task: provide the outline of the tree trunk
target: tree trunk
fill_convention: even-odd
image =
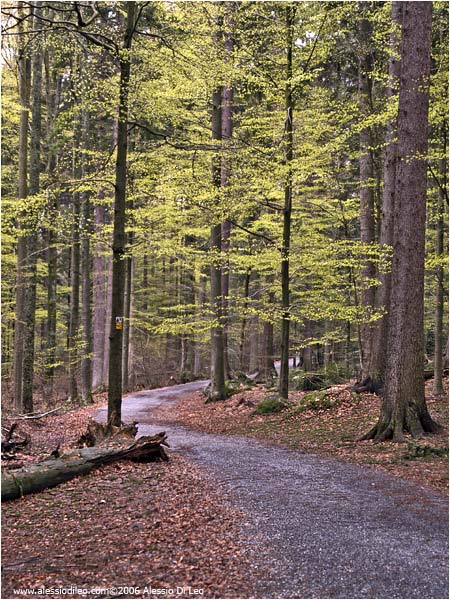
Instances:
[[[91,278],[91,255],[90,246],[91,224],[91,209],[90,196],[89,192],[84,192],[82,196],[82,217],[81,264],[82,302],[82,339],[83,345],[81,363],[81,392],[83,403],[88,404],[92,402],[92,328],[91,291],[92,293]],[[84,155],[88,147],[88,142],[89,120],[86,112],[82,118],[82,149]],[[87,165],[86,156],[83,156],[82,165],[82,174],[86,175]]]
[[[280,370],[279,393],[282,398],[287,399],[289,390],[289,340],[290,318],[290,287],[289,272],[292,200],[292,172],[293,150],[293,116],[294,104],[292,92],[293,54],[294,10],[293,5],[289,4],[285,7],[286,15],[286,50],[287,54],[285,100],[286,119],[285,124],[285,162],[287,169],[285,188],[285,196],[283,216],[283,239],[281,269],[282,303],[283,312],[281,330],[281,361]]]
[[[360,239],[363,244],[372,244],[375,240],[374,197],[374,164],[372,135],[369,127],[364,127],[360,133],[360,155],[359,159],[360,175]],[[371,29],[369,21],[363,18],[359,24],[360,45],[358,58],[359,64],[359,75],[358,79],[359,103],[361,118],[367,118],[372,113],[371,86],[372,57],[371,38]],[[375,306],[375,287],[372,282],[376,276],[376,269],[373,260],[363,260],[361,271],[361,303],[367,320]],[[373,346],[373,325],[364,321],[361,325],[361,363],[362,367],[361,380],[366,379],[370,375]]]
[[[92,362],[93,376],[92,386],[94,391],[103,390],[106,386],[104,364],[105,358],[106,320],[105,316],[107,313],[107,301],[106,297],[110,289],[105,287],[107,278],[106,269],[106,258],[104,255],[104,245],[100,242],[95,243],[93,262],[93,358]],[[97,204],[94,208],[94,221],[95,235],[99,238],[106,222],[106,210],[103,205]],[[103,194],[99,194],[99,200],[103,200]]]
[[[203,359],[202,354],[203,344],[198,338],[195,342],[194,355],[194,377],[198,377],[202,374],[203,364]],[[198,303],[198,309],[202,315],[205,307],[206,299],[206,282],[207,276],[200,270],[199,280]]]
[[[383,171],[383,185],[380,236],[379,241],[382,251],[385,255],[385,262],[390,263],[389,252],[393,245],[393,222],[395,202],[396,162],[397,153],[396,132],[396,121],[390,120],[387,125],[386,144]],[[378,309],[382,311],[383,315],[375,325],[372,363],[370,376],[375,387],[381,388],[385,380],[390,307],[391,283],[391,271],[389,263],[379,273],[380,284],[377,291],[376,304]],[[395,28],[391,35],[389,66],[388,70],[389,82],[386,91],[387,96],[391,102],[399,86],[401,62],[397,57],[400,47],[402,16],[402,2],[393,2],[391,14]]]
[[[133,260],[132,256],[128,256],[126,260],[126,282],[125,287],[124,310],[123,337],[122,375],[124,392],[129,390],[129,359],[130,337],[130,321],[131,313],[132,291],[133,267]],[[132,244],[132,233],[129,233],[129,243]]]
[[[26,237],[22,230],[23,226],[21,222],[25,214],[24,210],[19,217],[18,224],[19,231],[17,249],[17,268],[14,337],[14,402],[17,411],[23,411],[23,363],[25,320],[25,263],[27,254]],[[19,137],[18,170],[18,201],[26,199],[28,191],[28,123],[30,92],[31,63],[24,50],[23,44],[21,44],[18,64],[19,78],[19,92],[21,108],[20,114]],[[25,12],[24,3],[19,3],[18,8],[21,13]],[[19,33],[23,32],[24,24],[19,22]],[[19,36],[19,40],[23,40],[23,36]]]
[[[229,85],[224,85],[222,91],[222,109],[221,113],[222,141],[222,147],[224,151],[222,155],[221,168],[221,183],[222,189],[226,190],[229,185],[231,174],[231,153],[226,151],[230,144],[233,133],[233,108],[234,92],[233,87]],[[229,338],[228,336],[230,321],[228,313],[229,301],[229,261],[227,259],[222,268],[222,292],[223,304],[222,308],[223,314],[224,363],[225,375],[226,379],[231,379],[231,373],[229,357]],[[224,54],[226,63],[232,62],[233,40],[230,30],[233,26],[233,18],[232,13],[234,9],[234,3],[227,2],[225,11]],[[230,244],[231,225],[230,221],[226,220],[222,224],[222,250],[227,256]]]
[[[46,345],[45,385],[44,392],[49,401],[53,402],[53,392],[55,372],[56,352],[57,298],[57,235],[55,227],[50,225],[46,235],[47,249],[47,312]],[[53,147],[54,123],[58,106],[55,76],[50,61],[48,51],[44,55],[44,60],[46,79],[47,138],[47,148],[48,156],[47,171],[50,184],[55,183],[56,156]],[[49,211],[51,220],[56,219],[58,208],[58,197],[56,192],[49,188]]]
[[[440,263],[436,273],[437,279],[435,297],[436,295],[434,338],[434,370],[433,393],[440,396],[444,393],[443,384],[443,320],[444,298],[444,270]],[[435,245],[436,256],[440,259],[442,259],[444,251],[444,193],[441,186],[438,193],[438,204],[437,208],[438,214],[438,218],[436,226]],[[445,158],[441,162],[441,174],[444,180],[447,173]],[[444,152],[447,152],[445,147]]]
[[[272,320],[264,320],[263,327],[264,348],[262,366],[262,378],[266,385],[272,385],[277,374],[274,363],[274,326]],[[274,278],[273,276],[267,276],[267,286],[269,287],[268,296],[268,302],[269,306],[273,305],[275,301],[275,294],[270,288],[273,286]]]
[[[80,300],[80,216],[81,212],[80,208],[81,200],[79,191],[72,192],[72,235],[70,283],[71,287],[70,300],[70,310],[68,344],[69,358],[68,356],[69,400],[76,403],[79,395],[78,390],[79,352]],[[79,119],[75,119],[74,124],[73,159],[73,176],[75,181],[80,180],[82,172],[81,169],[81,150],[80,146],[81,140],[81,131]]]
[[[249,295],[249,286],[251,275],[251,271],[247,270],[245,277],[244,284],[244,299],[243,306],[244,312],[241,323],[241,328],[239,346],[239,368],[242,372],[246,372],[248,369],[248,364],[246,360],[245,351],[246,330],[247,320],[248,297]]]
[[[380,418],[377,424],[365,437],[380,440],[391,439],[401,442],[404,430],[416,436],[426,432],[435,432],[440,427],[431,419],[426,406],[424,393],[423,346],[425,224],[427,175],[426,168],[428,117],[432,6],[432,2],[403,2],[401,69],[398,120],[396,185],[394,219],[394,239],[392,277],[391,306],[386,381]]]
[[[115,181],[115,194],[114,211],[112,283],[111,294],[111,312],[109,362],[108,387],[108,424],[118,426],[121,422],[122,382],[122,358],[124,298],[124,274],[125,230],[126,187],[127,179],[127,131],[129,83],[131,67],[131,58],[130,54],[135,23],[136,7],[135,2],[127,2],[126,7],[127,15],[126,28],[122,53],[120,57],[120,82],[118,124],[118,136]]]
[[[212,255],[211,274],[211,305],[214,322],[211,332],[211,400],[221,400],[226,398],[225,383],[225,356],[222,305],[222,234],[221,223],[212,226],[211,231],[210,246]],[[222,137],[222,89],[217,87],[212,94],[211,122],[212,134],[212,139],[221,141]],[[221,157],[219,152],[212,157],[212,179],[213,185],[218,193],[221,183]],[[219,33],[213,36],[217,40]]]
[[[24,412],[33,412],[34,355],[35,351],[35,320],[36,306],[37,252],[38,244],[36,227],[31,227],[31,232],[27,236],[26,279],[26,284],[24,304],[25,327],[24,338],[23,375],[22,404]],[[30,145],[29,191],[32,196],[38,194],[40,189],[41,147],[42,57],[41,48],[34,48],[32,58],[32,109]],[[34,16],[35,27],[38,26],[42,2],[36,2],[34,6]]]

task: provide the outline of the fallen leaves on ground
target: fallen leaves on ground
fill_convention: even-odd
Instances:
[[[225,401],[206,403],[202,392],[191,394],[177,401],[160,406],[152,417],[164,422],[173,422],[211,433],[250,435],[266,441],[337,458],[382,469],[394,475],[445,492],[448,488],[448,461],[446,457],[433,456],[412,460],[405,459],[411,439],[407,435],[404,443],[358,441],[377,421],[380,410],[381,399],[375,394],[355,394],[350,391],[348,383],[330,388],[326,393],[330,406],[320,408],[320,401],[314,409],[299,410],[303,398],[313,392],[291,392],[289,398],[290,408],[276,414],[256,415],[254,411],[257,403],[274,394],[262,386],[240,391]],[[433,396],[432,391],[432,381],[426,381],[427,404],[431,414],[444,428],[440,434],[425,437],[418,442],[438,448],[448,448],[448,396]],[[448,378],[445,382],[445,389],[448,390]]]
[[[3,527],[3,569],[2,598],[32,597],[23,593],[14,593],[13,589],[70,587],[85,588],[139,586],[142,593],[122,594],[122,597],[153,597],[143,591],[145,587],[174,589],[164,597],[186,597],[178,588],[204,589],[203,597],[251,597],[256,572],[248,555],[248,548],[240,530],[242,515],[228,504],[227,499],[217,492],[214,481],[204,472],[177,455],[172,455],[169,463],[140,464],[125,462],[110,465],[54,488],[4,504],[2,513]],[[21,421],[21,430],[29,432],[33,439],[33,455],[20,456],[26,462],[43,458],[62,439],[64,447],[70,447],[84,429],[96,406],[90,406],[64,415],[48,417],[38,421]],[[81,597],[78,592],[63,597]],[[100,597],[116,597],[111,593]],[[61,597],[57,593],[46,597]]]

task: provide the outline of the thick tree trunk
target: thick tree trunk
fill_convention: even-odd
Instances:
[[[396,132],[396,122],[390,121],[387,126],[386,143],[383,171],[383,187],[380,232],[379,243],[385,255],[385,262],[390,263],[389,254],[393,244],[393,224],[395,201],[396,162],[397,153]],[[385,380],[390,307],[391,283],[391,271],[390,266],[386,265],[379,274],[380,284],[377,291],[376,302],[377,308],[382,311],[383,315],[374,327],[374,334],[373,355],[370,375],[373,385],[377,388],[381,388]],[[389,66],[388,70],[389,82],[386,91],[387,96],[391,101],[397,91],[400,78],[401,61],[397,58],[400,47],[402,16],[402,2],[393,2],[391,14],[395,30],[391,33]]]
[[[31,226],[32,232],[27,235],[26,282],[24,305],[25,326],[24,339],[23,374],[22,403],[24,412],[33,412],[33,405],[34,362],[35,348],[35,330],[37,262],[37,251],[38,247],[37,232],[35,228]],[[40,189],[41,151],[42,70],[42,54],[39,48],[35,48],[32,57],[32,109],[30,145],[29,191],[32,196],[38,194]],[[34,6],[35,22],[36,27],[41,11],[42,2],[36,2]]]
[[[123,256],[125,251],[125,216],[127,172],[127,151],[128,147],[127,130],[129,83],[131,67],[131,60],[130,53],[135,23],[136,5],[133,1],[126,3],[127,17],[123,49],[120,59],[120,82],[118,124],[118,135],[115,182],[114,222],[113,237],[113,267],[111,295],[111,311],[108,383],[108,424],[119,426],[121,422],[122,382],[122,358],[124,298],[124,277],[125,273]]]
[[[285,8],[286,16],[286,50],[287,54],[286,73],[285,106],[286,113],[285,130],[285,162],[287,169],[285,185],[285,196],[283,216],[283,239],[281,269],[282,307],[283,312],[281,328],[281,355],[279,393],[282,398],[287,399],[289,390],[289,357],[290,303],[290,279],[289,272],[292,200],[292,172],[293,150],[293,116],[294,104],[292,92],[293,54],[294,7],[289,3]]]
[[[166,433],[161,433],[156,435],[142,437],[126,447],[107,447],[97,446],[78,449],[70,453],[57,458],[50,458],[34,465],[2,474],[1,496],[2,502],[16,499],[28,494],[35,493],[59,485],[80,475],[84,475],[102,465],[125,459],[146,462],[153,460],[167,460],[167,455],[162,445],[166,445]]]
[[[430,61],[432,2],[403,2],[401,69],[398,120],[396,188],[394,218],[394,238],[390,321],[386,380],[380,418],[377,424],[365,437],[380,440],[391,439],[401,442],[404,430],[416,436],[426,432],[435,432],[439,426],[431,419],[426,406],[424,393],[423,348],[425,222],[427,176],[426,169]]]
[[[18,225],[19,231],[17,249],[17,268],[14,337],[14,401],[17,411],[23,411],[23,363],[25,320],[25,264],[27,253],[26,238],[22,230],[22,215],[20,215]],[[21,107],[19,132],[18,173],[18,201],[26,199],[28,191],[28,123],[30,92],[31,64],[30,59],[26,56],[23,45],[19,48],[20,54],[18,65],[19,94]],[[22,1],[18,6],[20,12],[25,12]],[[23,21],[19,25],[19,32],[23,32]],[[19,36],[20,41],[23,36]]]
[[[362,243],[371,245],[375,240],[374,187],[374,164],[372,135],[369,127],[364,127],[360,133],[360,156],[359,160],[360,174],[360,238]],[[358,84],[360,113],[362,118],[367,118],[372,112],[371,72],[372,68],[371,28],[368,19],[362,19],[359,24],[360,45],[358,58],[359,64],[359,71]],[[361,272],[361,304],[368,319],[375,306],[375,288],[373,281],[376,275],[375,261],[369,259],[363,261]],[[370,375],[373,349],[373,325],[364,321],[361,325],[361,363],[362,367],[361,380],[366,379]]]

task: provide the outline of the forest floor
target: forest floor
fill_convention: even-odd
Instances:
[[[208,473],[178,455],[171,455],[171,462],[142,464],[122,462],[109,465],[54,488],[4,504],[2,512],[2,598],[29,598],[33,596],[24,589],[79,588],[72,593],[65,593],[63,597],[161,597],[145,589],[175,589],[164,597],[202,597],[194,591],[201,588],[208,597],[249,597],[257,574],[256,568],[247,555],[247,543],[240,531],[241,513],[230,506],[224,493],[218,494]],[[32,437],[32,446],[20,455],[20,463],[27,464],[46,457],[60,443],[63,450],[75,447],[77,438],[85,431],[88,420],[104,402],[104,396],[98,396],[94,405],[37,420],[20,421],[19,431]],[[82,589],[113,588],[117,591],[101,594],[85,594]],[[49,592],[41,597],[62,597],[62,592]],[[13,422],[10,415],[3,420],[4,427]],[[175,590],[180,586],[186,588],[185,593]],[[139,585],[140,593],[130,589]]]
[[[432,395],[432,380],[426,382],[426,393],[427,405],[433,418],[444,427],[441,433],[414,441],[407,436],[403,443],[358,441],[376,422],[380,411],[380,398],[374,394],[355,394],[348,391],[349,383],[329,388],[324,402],[320,392],[290,392],[290,403],[287,409],[273,414],[256,414],[255,409],[260,402],[277,395],[260,385],[250,389],[242,389],[225,401],[205,404],[205,395],[198,391],[173,402],[161,404],[153,414],[153,418],[165,423],[173,423],[190,427],[208,433],[233,434],[251,436],[264,441],[304,451],[381,469],[393,475],[448,493],[448,379],[444,381],[445,392],[443,396]],[[311,409],[305,411],[301,401],[307,395],[318,400],[310,403]]]
[[[3,567],[2,598],[33,597],[25,589],[78,588],[64,597],[160,597],[156,589],[174,590],[164,597],[197,598],[357,597],[362,598],[403,597],[445,598],[446,581],[445,521],[446,503],[441,494],[428,491],[431,487],[443,492],[446,481],[446,458],[436,456],[407,460],[408,442],[398,445],[354,441],[376,421],[380,399],[370,394],[355,396],[339,385],[331,390],[328,404],[308,410],[297,410],[304,393],[292,394],[290,408],[276,414],[254,415],[255,407],[271,393],[261,387],[240,391],[227,401],[207,404],[200,390],[202,382],[131,394],[123,400],[124,421],[139,420],[139,434],[155,433],[167,425],[172,447],[170,463],[139,464],[124,462],[113,464],[44,492],[7,503],[3,506]],[[99,396],[94,405],[37,420],[20,421],[20,431],[31,435],[32,445],[19,459],[25,464],[47,456],[60,443],[63,450],[74,446],[91,416],[104,416],[105,396]],[[447,418],[446,401],[428,396],[430,411],[442,424]],[[418,442],[442,449],[448,443],[444,433]],[[82,591],[101,587],[111,591],[92,595]],[[390,473],[395,479],[367,467],[374,466]],[[46,598],[62,596],[57,591],[45,594]],[[6,415],[3,425],[8,426],[13,415]],[[405,482],[403,478],[415,480],[421,487]],[[409,498],[415,498],[413,511]]]

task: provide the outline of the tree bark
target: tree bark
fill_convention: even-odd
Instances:
[[[126,2],[126,9],[127,17],[123,48],[123,52],[120,57],[120,81],[118,123],[118,135],[115,182],[114,220],[113,239],[113,271],[112,276],[110,337],[108,387],[108,424],[118,426],[121,422],[122,382],[122,355],[124,299],[124,276],[125,228],[126,189],[127,177],[127,151],[128,147],[127,130],[129,85],[131,66],[131,59],[130,54],[135,23],[136,7],[135,2]]]
[[[27,236],[26,278],[26,285],[24,303],[25,329],[24,338],[23,375],[22,403],[24,412],[33,412],[33,396],[35,341],[35,330],[37,262],[37,252],[38,244],[36,228],[32,226]],[[40,186],[41,156],[42,68],[42,54],[40,48],[34,47],[32,55],[32,111],[30,141],[29,191],[31,195],[39,194]],[[36,2],[34,6],[34,18],[35,26],[39,24],[42,2]]]
[[[129,360],[130,338],[130,332],[131,328],[130,323],[131,314],[132,292],[133,268],[133,257],[129,255],[126,259],[126,280],[125,289],[124,308],[123,341],[122,371],[123,385],[123,390],[128,391],[129,387]],[[132,244],[133,237],[132,233],[129,233],[129,244]]]
[[[372,135],[369,127],[363,127],[360,133],[360,155],[359,159],[360,175],[360,239],[363,244],[370,244],[375,241],[374,194],[374,164]],[[359,49],[358,64],[359,68],[358,81],[359,103],[361,118],[367,118],[372,113],[372,103],[371,99],[372,91],[371,75],[372,67],[371,29],[369,21],[363,17],[359,24]],[[361,272],[361,303],[367,320],[375,306],[375,288],[373,281],[377,275],[374,260],[367,259],[363,261]],[[370,375],[373,349],[373,325],[364,321],[361,325],[361,363],[362,367],[361,376],[362,381]]]
[[[78,392],[79,356],[80,303],[80,226],[81,204],[80,192],[74,191],[72,194],[72,216],[73,220],[72,227],[71,264],[70,279],[71,290],[70,295],[70,311],[68,345],[68,355],[69,400],[73,402],[77,402],[79,394]],[[81,180],[81,134],[80,121],[77,117],[74,121],[73,156],[73,176],[75,181]]]
[[[443,384],[443,321],[444,299],[444,268],[439,264],[436,274],[436,290],[435,295],[436,299],[435,310],[434,345],[434,370],[433,393],[440,396],[444,393]],[[444,192],[441,186],[438,191],[438,203],[437,210],[438,212],[435,237],[435,246],[436,256],[440,259],[442,259],[444,251]],[[445,182],[447,172],[446,163],[445,159],[441,159],[441,175]],[[444,130],[444,140],[447,132]],[[444,153],[446,152],[446,148],[444,148]]]
[[[26,236],[23,230],[22,215],[20,215],[18,220],[17,267],[14,336],[14,401],[16,410],[23,411],[23,363],[25,320],[25,263],[27,254],[26,241]],[[20,104],[21,104],[19,134],[18,171],[18,201],[26,199],[28,192],[28,122],[30,93],[31,63],[22,43],[19,48],[18,72]],[[20,12],[25,12],[24,3],[20,2],[18,6]],[[19,22],[19,33],[23,33],[24,24]],[[21,41],[22,36],[18,36]]]
[[[374,331],[373,355],[370,376],[375,387],[381,388],[385,380],[390,307],[391,284],[390,251],[393,245],[393,224],[395,201],[395,186],[397,162],[396,121],[390,120],[387,125],[386,140],[386,146],[383,169],[383,184],[380,235],[379,241],[386,265],[379,273],[380,283],[377,290],[376,299],[377,308],[384,313],[375,326]],[[388,100],[392,100],[398,89],[401,63],[397,56],[400,49],[403,2],[393,2],[391,11],[392,21],[395,28],[391,34],[390,45],[390,54],[388,70],[389,81],[386,91]]]
[[[105,359],[106,323],[110,321],[105,318],[107,312],[107,301],[106,297],[108,293],[106,286],[107,275],[106,272],[106,258],[104,254],[104,246],[101,241],[97,241],[94,248],[93,265],[93,358],[92,362],[93,378],[92,385],[94,391],[103,390],[106,386],[104,365]],[[106,208],[101,204],[94,205],[94,226],[96,238],[99,238],[106,223]],[[99,194],[99,200],[103,200],[103,194]]]
[[[251,271],[248,269],[245,275],[244,286],[244,300],[243,304],[244,312],[241,323],[241,328],[239,346],[239,369],[245,373],[248,369],[248,362],[245,355],[246,328],[247,324],[247,314],[249,290],[249,286],[251,275]]]
[[[222,287],[222,232],[221,223],[213,224],[211,229],[210,246],[212,253],[211,276],[211,305],[214,322],[211,332],[211,400],[221,400],[226,398],[225,383],[225,359],[224,336],[222,302],[223,304]],[[212,139],[222,141],[222,88],[216,88],[212,94],[211,121]],[[221,185],[221,154],[215,154],[212,159],[212,182],[217,193]],[[214,40],[217,41],[220,33],[214,33]]]
[[[91,301],[92,293],[91,276],[92,266],[91,261],[90,238],[92,231],[91,223],[92,219],[90,196],[90,192],[83,192],[82,196],[81,211],[82,222],[81,257],[82,310],[82,347],[81,370],[81,394],[83,403],[89,404],[93,401],[92,392],[92,312]],[[87,113],[85,112],[82,117],[82,150],[83,154],[82,167],[82,175],[86,175],[87,169],[86,151],[88,148],[88,142],[89,120]]]
[[[165,432],[156,435],[142,437],[126,447],[95,447],[80,448],[70,453],[57,458],[50,458],[34,465],[2,474],[2,486],[1,498],[2,502],[16,499],[28,494],[35,493],[53,487],[70,480],[80,475],[85,475],[99,466],[125,459],[130,460],[138,460],[147,462],[151,460],[168,460],[164,448],[166,437]]]
[[[282,398],[287,399],[289,390],[289,346],[290,314],[290,281],[289,272],[292,200],[292,172],[293,150],[293,116],[294,104],[292,92],[293,56],[294,8],[290,3],[285,7],[286,19],[286,50],[287,54],[286,73],[285,102],[286,117],[285,126],[285,162],[287,169],[285,185],[285,195],[283,215],[283,238],[281,268],[282,308],[283,314],[281,328],[281,355],[279,393]]]
[[[194,365],[193,370],[195,378],[199,377],[202,373],[203,367],[203,358],[202,354],[203,344],[200,339],[196,339],[195,343],[194,352]],[[206,299],[206,283],[207,277],[200,269],[198,288],[198,309],[202,315],[205,307]]]
[[[227,152],[227,148],[230,144],[233,133],[233,113],[234,91],[232,85],[224,85],[222,91],[222,108],[221,112],[222,142],[222,147],[224,151],[222,155],[221,168],[221,186],[224,191],[229,186],[231,175],[231,154]],[[227,379],[231,378],[231,372],[229,356],[229,337],[228,337],[230,321],[228,313],[229,307],[229,282],[230,276],[229,261],[227,259],[222,268],[222,295],[224,354],[224,362],[225,376]],[[233,26],[233,17],[234,3],[227,1],[225,12],[225,26],[224,37],[225,61],[229,64],[232,60],[232,54],[234,45],[231,30]],[[221,224],[222,244],[222,250],[227,255],[229,250],[230,244],[229,240],[231,232],[231,225],[230,221],[226,220]]]
[[[51,225],[46,232],[47,252],[47,316],[46,339],[45,396],[52,402],[55,373],[56,351],[57,303],[57,235],[55,227]],[[59,104],[57,97],[57,87],[56,78],[49,54],[45,51],[44,60],[46,79],[47,138],[47,148],[48,156],[47,169],[50,185],[55,182],[56,155],[53,148],[54,124]],[[49,212],[52,220],[56,217],[58,209],[58,197],[55,191],[49,188]]]
[[[396,185],[394,219],[394,240],[392,274],[391,307],[386,380],[380,418],[377,424],[365,437],[380,440],[392,439],[401,442],[404,430],[415,436],[428,432],[435,432],[440,427],[430,418],[425,401],[423,364],[424,358],[423,335],[424,295],[425,216],[427,179],[426,166],[428,117],[432,6],[431,2],[409,2],[403,2],[400,93],[399,97]]]

